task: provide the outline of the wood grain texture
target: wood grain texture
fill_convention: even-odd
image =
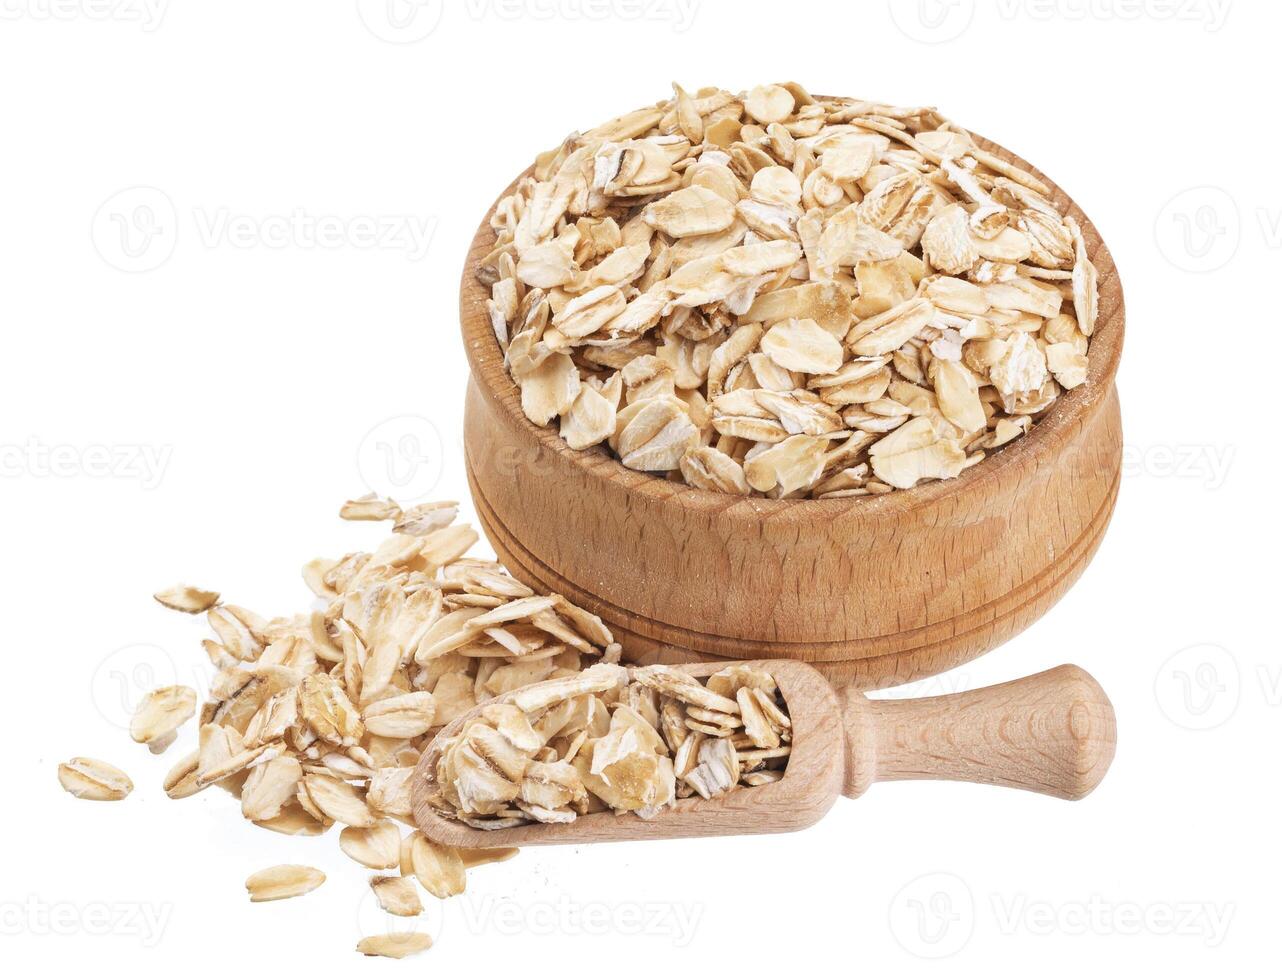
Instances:
[[[917,779],[952,780],[1006,786],[1073,800],[1081,799],[1097,787],[1111,764],[1116,748],[1116,723],[1112,705],[1094,678],[1075,665],[1064,665],[1032,676],[975,691],[921,699],[870,700],[851,688],[842,692],[848,745],[844,794],[858,797],[872,782]]]
[[[1065,799],[1081,799],[1101,782],[1114,755],[1116,728],[1112,706],[1094,679],[1076,666],[1062,666],[1031,677],[971,692],[903,701],[870,700],[854,687],[836,689],[811,666],[795,661],[757,661],[751,664],[771,672],[779,685],[793,724],[792,753],[781,781],[758,787],[741,787],[718,799],[681,799],[649,821],[606,812],[587,815],[569,824],[533,824],[508,830],[479,831],[437,814],[426,801],[436,792],[436,772],[442,741],[455,735],[483,709],[480,705],[445,727],[420,758],[410,784],[416,824],[434,841],[457,847],[499,847],[777,833],[801,830],[820,820],[839,796],[858,797],[874,782],[913,779],[958,780],[1024,789]],[[693,676],[705,677],[725,666],[719,662],[686,666]]]
[[[468,476],[481,523],[500,557],[517,577],[540,590],[554,590],[603,617],[624,641],[628,658],[649,663],[714,658],[804,659],[838,680],[872,690],[952,668],[1007,640],[1044,614],[1076,580],[1095,553],[1112,514],[1119,486],[1122,436],[1115,380],[1124,335],[1124,304],[1117,270],[1095,227],[1067,196],[1039,173],[1053,189],[1052,199],[1079,221],[1100,276],[1100,312],[1086,385],[1065,394],[1030,433],[957,478],[883,496],[826,501],[777,501],[726,496],[625,469],[603,449],[571,451],[553,428],[536,428],[525,418],[484,310],[488,291],[475,278],[476,265],[494,246],[486,215],[462,271],[460,321],[473,375],[466,402],[465,443]],[[981,144],[1036,174],[1035,168],[989,141]]]

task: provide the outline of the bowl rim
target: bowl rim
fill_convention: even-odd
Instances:
[[[749,506],[755,518],[833,519],[859,509],[861,516],[907,513],[971,491],[981,491],[1013,466],[1059,451],[1087,416],[1106,399],[1114,384],[1124,343],[1125,307],[1121,280],[1111,253],[1092,221],[1060,185],[1023,158],[981,135],[968,131],[981,148],[1035,176],[1050,188],[1049,199],[1064,213],[1077,221],[1098,275],[1099,315],[1091,339],[1087,383],[1060,395],[1050,410],[1022,437],[994,452],[953,479],[931,481],[910,489],[870,495],[825,499],[743,496],[702,489],[668,479],[662,475],[630,470],[600,445],[584,450],[570,449],[554,426],[535,426],[520,408],[520,390],[503,365],[504,356],[485,309],[490,290],[475,275],[481,260],[493,250],[497,237],[489,222],[499,205],[534,168],[528,166],[500,193],[485,214],[470,245],[462,271],[459,294],[461,331],[473,378],[485,396],[494,399],[532,441],[583,472],[591,480],[604,482],[651,499],[655,504],[677,505],[700,512],[720,513],[738,506]]]

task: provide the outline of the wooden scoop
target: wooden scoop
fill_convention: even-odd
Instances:
[[[1008,786],[1072,800],[1083,798],[1100,783],[1114,757],[1116,733],[1114,709],[1098,683],[1081,668],[1066,664],[1029,677],[970,692],[907,700],[870,700],[852,687],[836,691],[818,671],[800,661],[751,661],[776,679],[793,723],[792,751],[782,780],[755,787],[740,786],[710,801],[697,797],[679,800],[650,820],[610,812],[592,813],[567,824],[530,824],[506,830],[478,830],[440,815],[426,802],[436,792],[436,771],[441,745],[481,711],[483,704],[445,726],[423,754],[412,777],[413,813],[418,826],[434,841],[456,847],[498,847],[789,832],[817,823],[840,795],[857,798],[874,782],[909,779],[941,779]],[[694,664],[683,668],[696,677],[707,677],[727,664]]]

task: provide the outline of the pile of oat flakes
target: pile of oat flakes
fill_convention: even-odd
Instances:
[[[455,524],[457,505],[442,502],[403,510],[394,502],[371,496],[347,502],[339,513],[347,520],[392,521],[394,533],[373,551],[310,561],[302,575],[320,603],[312,612],[270,619],[222,601],[219,594],[181,585],[155,595],[167,608],[205,616],[214,636],[202,644],[215,672],[205,704],[186,686],[161,687],[140,699],[129,730],[132,739],[163,753],[198,712],[198,745],[175,764],[162,783],[168,796],[180,800],[216,786],[237,796],[243,816],[259,827],[287,835],[319,835],[340,824],[339,847],[374,873],[369,882],[381,909],[408,918],[423,912],[419,888],[440,899],[463,893],[468,868],[513,857],[513,848],[460,849],[439,845],[414,828],[409,780],[422,752],[440,728],[492,698],[516,696],[520,707],[494,703],[474,725],[451,754],[489,795],[476,812],[490,821],[554,820],[609,807],[650,815],[679,795],[710,795],[778,778],[787,758],[790,726],[769,676],[731,671],[704,686],[675,669],[628,669],[616,664],[622,652],[602,620],[557,595],[537,595],[494,562],[465,557],[479,537],[471,527]],[[109,763],[79,756],[59,766],[59,780],[69,793],[88,800],[122,800],[134,789],[128,775]],[[282,865],[255,872],[245,883],[254,902],[301,896],[323,884],[326,875],[311,866]],[[425,933],[407,932],[365,937],[357,948],[368,955],[405,956],[431,945]],[[657,775],[668,791],[625,798]],[[680,793],[671,785],[678,772],[683,778]]]
[[[690,94],[677,85],[669,100],[618,117],[543,154],[491,217],[498,244],[480,263],[479,276],[491,289],[488,313],[530,422],[559,425],[561,437],[575,450],[604,444],[625,466],[730,494],[825,498],[883,493],[954,476],[1024,433],[1063,391],[1085,383],[1098,302],[1096,277],[1078,224],[1052,204],[1043,181],[989,152],[934,109],[811,96],[795,82],[735,94],[711,87]]]

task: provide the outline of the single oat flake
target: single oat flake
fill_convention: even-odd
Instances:
[[[220,597],[218,593],[180,584],[158,592],[154,596],[157,602],[173,610],[194,614],[206,612],[218,603]]]
[[[59,765],[58,770],[59,782],[66,791],[77,798],[94,801],[121,801],[133,791],[133,783],[123,771],[107,763],[91,758],[77,757]]]
[[[571,449],[610,451],[624,466],[717,492],[778,498],[824,498],[878,494],[955,476],[1029,430],[1067,390],[1089,383],[1088,348],[1098,314],[1098,280],[1080,227],[1035,176],[994,156],[935,109],[809,95],[802,85],[762,84],[745,93],[675,86],[672,98],[571,136],[541,157],[490,219],[497,241],[477,273],[492,292],[486,309],[527,416],[535,425],[555,425]],[[346,517],[382,518],[391,508],[369,498],[348,502]]]
[[[367,937],[360,940],[356,947],[356,951],[365,955],[398,959],[425,951],[432,946],[432,938],[425,933],[409,932],[399,932]]]
[[[259,902],[274,901],[303,895],[319,887],[326,880],[326,876],[318,869],[299,865],[279,865],[252,874],[245,883],[251,902]]]
[[[371,879],[371,889],[374,893],[381,908],[389,914],[404,917],[412,917],[422,914],[424,908],[417,888],[411,878],[396,876],[377,876]]]
[[[130,723],[130,734],[134,741],[151,745],[170,738],[182,724],[194,716],[197,702],[196,692],[187,686],[171,686],[153,690],[144,696],[137,707]]]

